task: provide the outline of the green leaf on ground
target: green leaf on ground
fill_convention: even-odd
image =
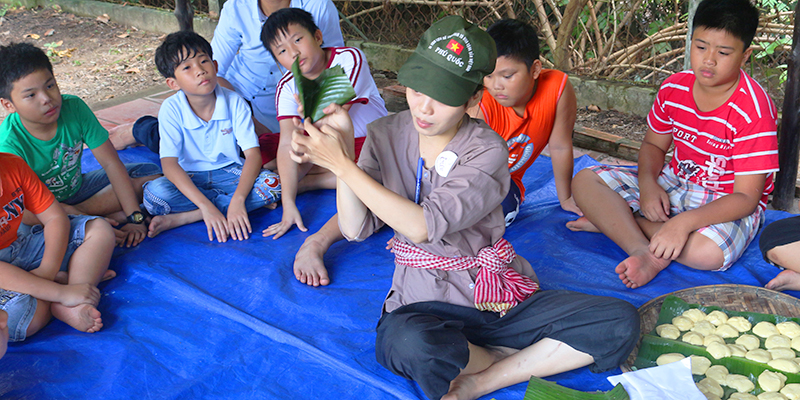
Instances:
[[[323,109],[331,103],[342,105],[355,98],[356,94],[342,67],[338,65],[334,66],[323,71],[320,76],[313,80],[305,78],[300,71],[299,64],[299,58],[293,64],[291,69],[294,77],[299,97],[304,109],[304,117],[316,121],[324,117]]]
[[[523,400],[629,400],[629,396],[621,384],[617,384],[613,389],[607,392],[597,392],[591,393],[574,390],[559,385],[536,377],[531,377],[530,381]]]

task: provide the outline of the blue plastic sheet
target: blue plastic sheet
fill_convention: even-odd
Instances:
[[[335,211],[333,190],[299,195],[298,204],[310,233],[294,229],[278,240],[261,237],[260,230],[281,219],[281,211],[260,210],[250,214],[255,233],[248,241],[209,242],[202,222],[168,231],[133,248],[117,250],[110,266],[119,276],[100,285],[103,295],[99,306],[105,326],[98,334],[79,333],[56,319],[26,342],[10,344],[8,353],[0,362],[0,397],[32,399],[156,399],[175,398],[256,399],[312,399],[333,397],[344,399],[425,399],[416,384],[384,370],[374,359],[375,328],[383,299],[391,284],[393,257],[384,247],[392,232],[386,228],[362,243],[337,242],[324,257],[333,281],[329,287],[311,288],[295,280],[292,270],[294,255],[306,236],[320,228]],[[563,225],[576,216],[559,209],[549,158],[540,157],[523,179],[529,193],[517,219],[505,234],[518,253],[532,263],[545,289],[566,289],[621,298],[638,306],[659,295],[697,285],[731,283],[762,286],[780,271],[762,260],[755,242],[732,268],[725,273],[699,272],[674,263],[642,289],[625,289],[613,269],[627,255],[602,234],[572,233]],[[604,377],[620,371],[595,374],[584,368],[548,378],[566,386],[585,391],[611,389]],[[520,384],[490,394],[483,399],[522,399],[526,385]],[[158,159],[142,147],[120,152],[124,162]],[[99,167],[88,151],[84,157],[84,171]],[[576,171],[597,162],[584,156],[576,161]],[[767,222],[787,217],[787,213],[768,211]]]

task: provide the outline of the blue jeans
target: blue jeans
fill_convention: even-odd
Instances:
[[[223,214],[227,216],[227,210],[240,179],[242,171],[240,166],[234,164],[216,170],[195,172],[187,172],[193,183]],[[162,215],[192,211],[198,208],[193,202],[183,195],[177,187],[164,176],[144,184],[144,204],[148,212],[152,215]],[[262,170],[258,176],[253,187],[245,201],[245,206],[248,212],[275,202],[279,200],[281,188],[278,174],[268,170]]]
[[[0,250],[0,261],[8,263],[28,271],[36,270],[41,263],[45,247],[44,229],[42,225],[28,226],[23,224],[19,227],[16,240],[9,246]],[[14,342],[25,340],[27,329],[35,313],[37,306],[37,300],[28,294],[0,289],[0,308],[8,313],[9,341]],[[66,252],[62,260],[61,271],[67,271],[69,261],[73,254],[84,241],[86,224],[97,217],[81,215],[69,215],[70,229]]]
[[[152,116],[143,116],[136,121],[132,127],[132,134],[137,143],[139,143],[147,147],[156,154],[159,154],[160,146],[160,137],[158,129],[159,126],[157,118]]]
[[[87,200],[91,197],[110,184],[108,177],[105,171],[102,168],[97,170],[91,171],[82,175],[83,183],[76,193],[68,198],[60,202],[70,205],[77,205]],[[130,178],[139,178],[149,176],[157,175],[161,174],[161,170],[158,165],[151,163],[128,163],[124,165]]]

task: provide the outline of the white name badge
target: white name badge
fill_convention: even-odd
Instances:
[[[438,155],[435,161],[435,168],[438,174],[443,177],[447,177],[447,176],[455,163],[458,157],[454,152],[450,151],[444,151]]]

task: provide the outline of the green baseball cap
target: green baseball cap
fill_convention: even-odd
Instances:
[[[464,105],[482,82],[484,76],[494,71],[497,52],[495,42],[488,33],[459,16],[448,16],[436,22],[423,34],[418,46],[398,72],[398,79],[400,83],[449,106],[456,107]]]

